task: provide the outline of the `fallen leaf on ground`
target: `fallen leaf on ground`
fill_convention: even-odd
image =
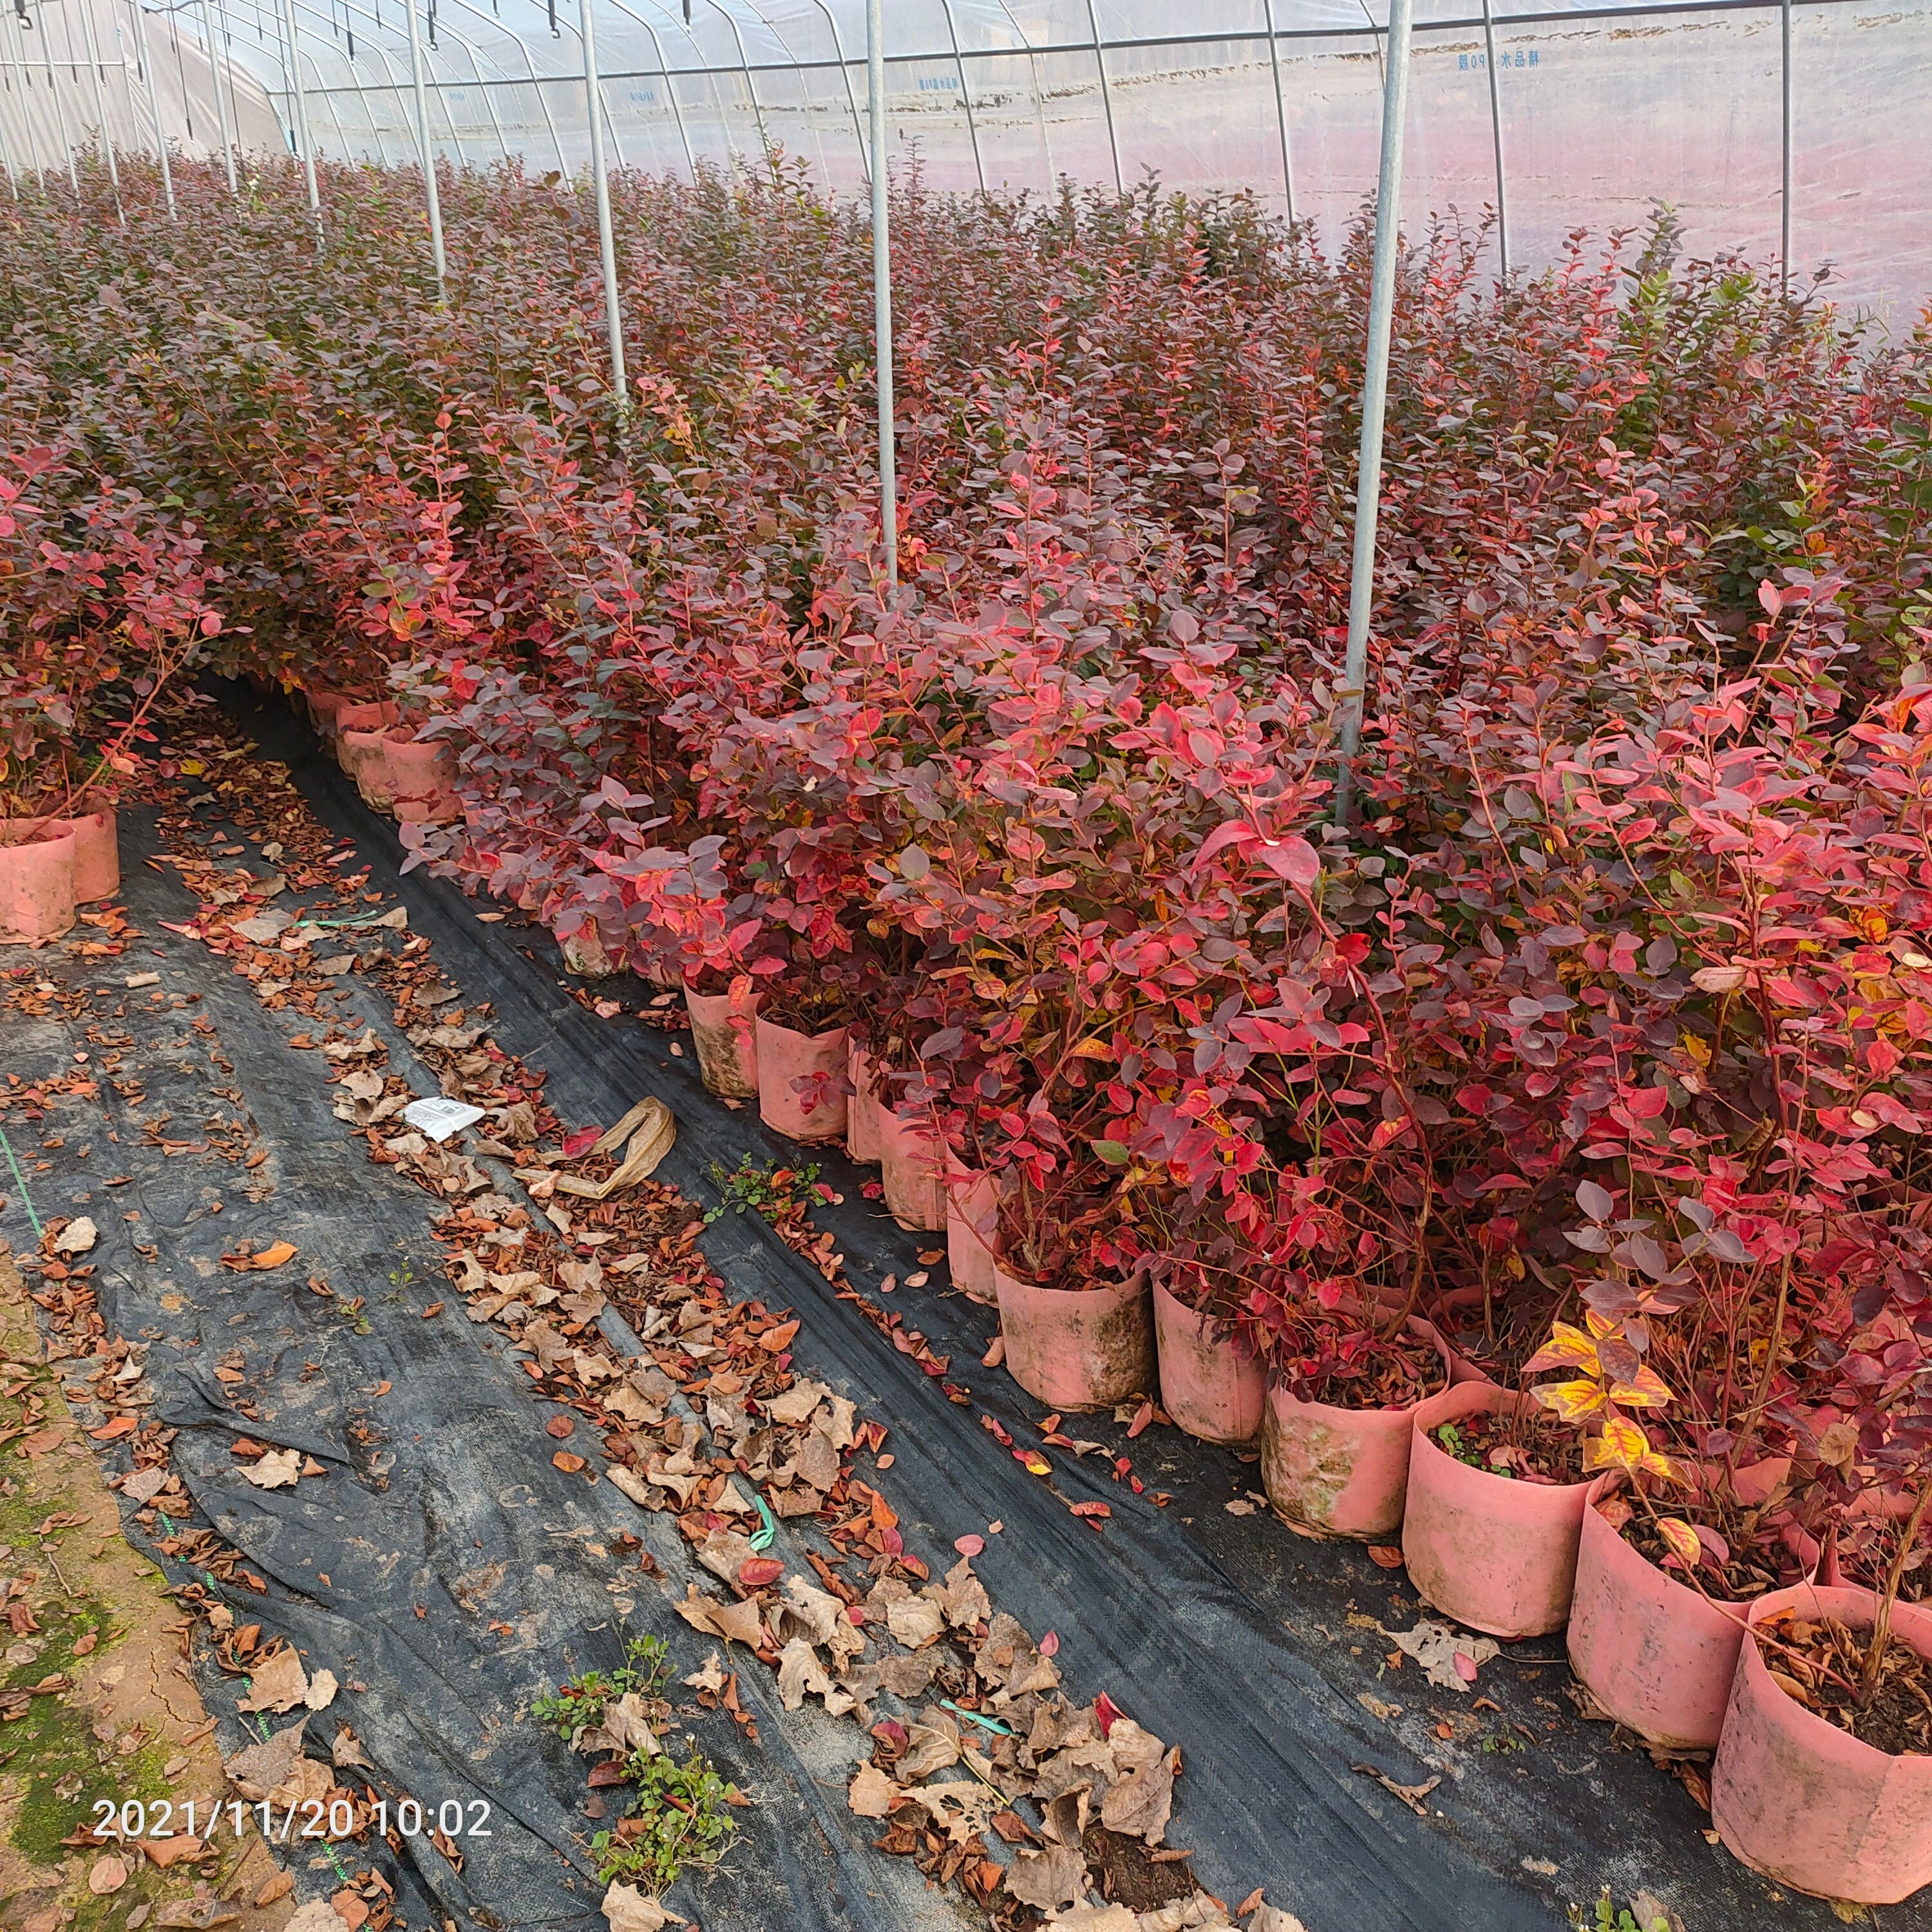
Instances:
[[[70,1220],[53,1239],[51,1251],[57,1256],[77,1255],[91,1251],[98,1239],[98,1230],[92,1220],[82,1216]]]
[[[1475,1681],[1479,1666],[1500,1654],[1500,1646],[1492,1638],[1460,1635],[1448,1625],[1425,1618],[1408,1631],[1386,1633],[1399,1649],[1420,1664],[1430,1683],[1438,1688],[1466,1693]]]
[[[318,1671],[310,1679],[303,1702],[310,1711],[320,1711],[327,1707],[334,1696],[339,1687],[334,1674],[326,1669]]]
[[[263,1490],[295,1486],[301,1474],[303,1460],[301,1452],[292,1449],[271,1450],[254,1462],[242,1466],[239,1471],[244,1479]]]
[[[238,1708],[244,1712],[284,1712],[304,1702],[309,1690],[309,1681],[293,1647],[286,1647],[252,1666],[250,1696],[241,1702]]]
[[[669,1922],[669,1915],[656,1900],[646,1898],[635,1887],[614,1882],[605,1893],[600,1907],[611,1932],[659,1932]]]
[[[1078,1850],[1063,1845],[1052,1845],[1040,1849],[1024,1848],[1018,1852],[1007,1871],[1006,1890],[1016,1900],[1049,1912],[1078,1904],[1086,1894],[1088,1879],[1085,1862]]]
[[[1420,1817],[1427,1816],[1427,1807],[1423,1801],[1442,1782],[1440,1774],[1434,1775],[1420,1784],[1403,1785],[1371,1766],[1358,1764],[1351,1766],[1353,1772],[1370,1777],[1391,1795],[1400,1799]]]
[[[126,1864],[120,1858],[110,1854],[97,1859],[90,1871],[87,1884],[89,1892],[98,1896],[108,1895],[120,1889],[126,1882],[129,1872]]]
[[[848,1806],[859,1816],[881,1820],[887,1817],[900,1800],[900,1788],[874,1765],[868,1762],[860,1765],[848,1788]]]
[[[1141,1922],[1138,1916],[1124,1905],[1115,1904],[1082,1909],[1050,1918],[1046,1932],[1139,1932]]]
[[[1368,1552],[1372,1560],[1380,1568],[1390,1570],[1402,1568],[1405,1560],[1400,1547],[1385,1545],[1370,1545]]]

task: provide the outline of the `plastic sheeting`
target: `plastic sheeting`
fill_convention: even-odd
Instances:
[[[1423,0],[1418,8],[1404,206],[1412,218],[1505,208],[1510,263],[1532,268],[1551,261],[1570,232],[1634,226],[1661,202],[1677,211],[1689,248],[1778,254],[1788,218],[1794,273],[1833,264],[1838,297],[1907,320],[1932,288],[1923,134],[1932,95],[1932,0],[1698,0],[1673,7],[1639,0]],[[1308,219],[1331,246],[1375,183],[1384,0],[886,0],[886,90],[894,154],[939,189],[1051,191],[1058,182],[1252,192],[1274,211]],[[602,107],[614,163],[670,174],[747,164],[775,146],[842,193],[865,184],[865,8],[854,0],[595,0]],[[448,159],[482,167],[514,156],[535,172],[575,172],[588,159],[588,120],[576,0],[421,0],[432,143]],[[417,154],[404,0],[294,0],[298,74],[319,151],[396,164]],[[194,3],[148,15],[166,94],[177,60],[176,137],[197,150],[208,140],[207,38],[240,74],[249,146],[294,141],[284,0],[223,0],[212,30]],[[86,4],[124,40],[131,0],[26,0],[40,26],[39,61]],[[4,104],[16,147],[23,110],[38,116],[44,158],[62,153],[50,98],[8,70]],[[82,66],[63,89],[70,141],[96,122]],[[0,46],[17,57],[34,34],[0,26]],[[102,53],[113,94],[132,54]],[[1786,78],[1790,83],[1790,193],[1784,188]]]
[[[10,4],[0,11],[0,160],[9,174],[46,171],[64,179],[68,154],[103,145],[130,154],[154,155],[158,124],[173,152],[199,158],[219,154],[223,114],[239,152],[274,152],[283,144],[279,121],[251,63],[235,45],[236,34],[254,34],[261,20],[256,0],[188,0],[187,5],[149,13],[145,25],[152,74],[142,58],[139,0],[35,0],[22,14]]]

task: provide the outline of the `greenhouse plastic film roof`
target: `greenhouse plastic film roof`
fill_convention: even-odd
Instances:
[[[1866,0],[1706,0],[1660,4],[1420,0],[1417,12],[1403,200],[1406,214],[1504,212],[1490,248],[1522,268],[1552,260],[1570,232],[1640,224],[1660,202],[1676,209],[1690,248],[1780,253],[1804,272],[1829,262],[1843,301],[1915,308],[1932,280],[1924,194],[1925,111],[1932,84],[1932,7]],[[1274,211],[1310,220],[1330,244],[1374,187],[1387,0],[887,0],[884,17],[892,148],[940,190],[1049,190],[1058,182],[1252,192]],[[680,175],[782,149],[833,190],[865,184],[866,16],[860,0],[596,0],[594,22],[609,161]],[[166,125],[189,152],[213,152],[224,104],[244,148],[296,140],[288,56],[291,14],[304,102],[319,153],[398,163],[416,158],[406,16],[392,0],[192,0],[147,14]],[[590,150],[577,0],[428,0],[418,15],[432,140],[442,156],[481,167],[515,156],[535,172],[584,166]],[[124,143],[152,138],[132,0],[16,0],[37,28],[0,28],[9,148],[50,166],[105,122]],[[104,89],[92,86],[86,49],[90,32]]]

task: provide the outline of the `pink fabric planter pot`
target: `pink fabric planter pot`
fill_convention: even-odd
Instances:
[[[703,1084],[712,1093],[730,1098],[751,1098],[758,1094],[758,1068],[754,1018],[760,995],[748,989],[710,995],[699,994],[686,988],[685,996]]]
[[[1301,1399],[1284,1388],[1269,1388],[1262,1430],[1263,1484],[1272,1506],[1285,1520],[1324,1536],[1342,1539],[1388,1540],[1404,1522],[1417,1405],[1357,1409]],[[1455,1358],[1431,1324],[1412,1319],[1409,1330],[1435,1343],[1449,1375]]]
[[[56,822],[63,829],[70,830],[75,837],[74,889],[76,904],[92,904],[112,899],[120,890],[121,877],[118,849],[118,820],[114,810],[106,808]]]
[[[880,1107],[878,1118],[884,1193],[888,1209],[902,1226],[911,1230],[938,1231],[946,1226],[945,1146],[928,1113],[902,1114]]]
[[[848,1074],[854,1092],[848,1098],[847,1148],[848,1156],[857,1165],[877,1164],[882,1160],[882,1105],[871,1088],[874,1063],[871,1055],[854,1044],[849,1050]]]
[[[44,825],[23,833],[8,832],[19,842],[0,845],[0,943],[29,943],[56,938],[71,929],[75,922],[75,837],[70,830],[55,831]]]
[[[1023,1389],[1059,1412],[1098,1409],[1153,1390],[1157,1372],[1150,1295],[1145,1276],[1138,1274],[1126,1282],[1072,1291],[1043,1288],[1024,1282],[996,1265],[995,1282],[1007,1368]]]
[[[1572,1669],[1604,1711],[1653,1744],[1674,1750],[1710,1749],[1718,1742],[1743,1636],[1745,1605],[1715,1604],[1640,1552],[1592,1506],[1585,1510],[1567,1644]],[[1610,1478],[1600,1478],[1591,1486],[1591,1503],[1611,1490]]]
[[[952,1285],[969,1299],[983,1305],[997,1305],[992,1243],[996,1225],[996,1195],[992,1177],[966,1166],[947,1150],[946,1219],[949,1270]]]
[[[393,731],[385,740],[382,754],[394,812],[399,821],[439,824],[452,823],[461,816],[460,802],[453,790],[457,763],[453,748],[443,740],[423,742]]]
[[[838,1083],[848,1061],[849,1034],[842,1025],[811,1037],[758,1017],[754,1021],[757,1073],[760,1117],[769,1127],[795,1140],[817,1142],[841,1138],[846,1131],[846,1101]]]
[[[1262,1432],[1268,1394],[1264,1369],[1252,1348],[1233,1334],[1217,1335],[1212,1322],[1157,1285],[1152,1290],[1161,1405],[1178,1426],[1195,1438],[1222,1444],[1245,1444]]]
[[[338,715],[351,701],[346,693],[328,691],[317,691],[303,693],[309,717],[319,733],[326,736],[333,736],[338,729]]]
[[[1712,1822],[1726,1847],[1752,1868],[1797,1891],[1871,1905],[1898,1904],[1932,1880],[1932,1756],[1888,1755],[1805,1708],[1773,1682],[1752,1630],[1768,1616],[1790,1607],[1808,1617],[1831,1616],[1857,1630],[1870,1628],[1876,1603],[1869,1590],[1802,1585],[1771,1593],[1752,1604],[1711,1778]],[[1932,1658],[1932,1612],[1902,1602],[1893,1610],[1892,1640]]]
[[[385,750],[387,733],[398,722],[396,709],[391,704],[359,704],[340,706],[337,712],[336,756],[343,771],[353,780],[365,802],[376,809],[386,809],[388,801]]]
[[[340,735],[338,756],[344,771],[352,779],[364,802],[375,811],[388,811],[394,802],[394,791],[388,766],[387,728],[377,727],[368,729],[344,728]]]
[[[74,836],[73,894],[76,906],[110,900],[119,890],[121,878],[118,852],[118,823],[116,812],[110,808],[77,816],[0,821],[0,837],[16,840],[25,836],[70,834]]]
[[[1410,1415],[1412,1436],[1402,1545],[1410,1579],[1426,1603],[1458,1621],[1498,1637],[1513,1639],[1549,1634],[1562,1628],[1570,1613],[1588,1481],[1555,1486],[1528,1483],[1468,1466],[1447,1454],[1426,1432],[1443,1424],[1481,1413],[1514,1414],[1532,1406],[1529,1399],[1483,1382],[1458,1384],[1419,1404]]]

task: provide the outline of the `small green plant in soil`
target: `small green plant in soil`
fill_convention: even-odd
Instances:
[[[592,1670],[560,1685],[556,1693],[544,1692],[531,1700],[530,1717],[568,1742],[578,1732],[600,1723],[609,1702],[634,1691],[647,1700],[659,1696],[669,1678],[668,1647],[662,1638],[650,1635],[626,1639],[625,1664],[610,1672]]]
[[[1672,1932],[1668,1918],[1661,1915],[1640,1922],[1629,1907],[1616,1907],[1607,1888],[1596,1900],[1593,1914],[1587,1918],[1580,1909],[1572,1906],[1570,1914],[1571,1932]]]
[[[713,1162],[711,1172],[723,1198],[722,1205],[707,1212],[705,1217],[707,1225],[721,1218],[728,1210],[740,1214],[754,1210],[773,1225],[812,1207],[820,1169],[815,1164],[798,1167],[782,1166],[773,1162],[760,1165],[747,1155],[736,1171],[727,1172],[721,1163]]]
[[[612,1830],[596,1834],[591,1844],[602,1882],[632,1883],[650,1896],[662,1893],[688,1868],[710,1868],[723,1858],[736,1828],[729,1810],[736,1789],[719,1777],[710,1761],[694,1745],[682,1762],[667,1754],[633,1754],[626,1768],[636,1786],[632,1808]]]

